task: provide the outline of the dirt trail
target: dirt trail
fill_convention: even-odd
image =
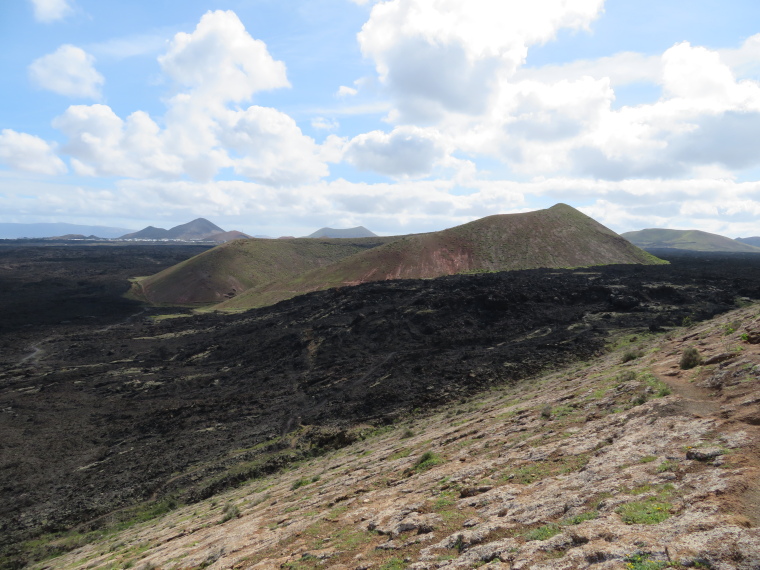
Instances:
[[[662,347],[662,351],[671,358],[659,361],[652,366],[652,371],[678,395],[683,411],[696,417],[716,419],[716,430],[733,437],[748,437],[752,442],[741,453],[729,455],[729,463],[746,468],[742,486],[736,487],[733,499],[737,510],[747,517],[754,527],[760,526],[760,428],[757,411],[760,407],[756,391],[752,390],[752,381],[760,370],[760,344],[752,344],[747,341],[760,326],[751,311],[745,311],[741,319],[735,315],[720,317],[684,336],[677,337]],[[691,370],[680,370],[679,361],[686,347],[696,347],[703,360],[703,365]]]

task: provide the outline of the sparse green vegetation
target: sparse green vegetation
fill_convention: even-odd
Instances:
[[[651,560],[651,555],[648,553],[637,552],[625,558],[627,568],[631,570],[657,570],[667,567],[668,563],[664,561]]]
[[[661,473],[669,471],[674,471],[678,468],[678,463],[670,460],[666,460],[660,464],[657,468],[657,473]]]
[[[307,477],[303,477],[298,479],[291,484],[291,490],[296,490],[304,486],[308,485],[313,481],[309,478]]]
[[[650,373],[647,373],[642,376],[642,380],[654,391],[654,396],[658,398],[667,396],[672,393],[672,389],[666,384],[658,379],[657,377]]]
[[[412,450],[408,448],[404,448],[404,449],[399,450],[390,455],[387,459],[391,461],[407,457],[411,454]]]

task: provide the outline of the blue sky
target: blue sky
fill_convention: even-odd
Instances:
[[[384,234],[437,230],[491,214],[527,211],[566,201],[619,232],[647,227],[697,228],[735,237],[760,234],[760,4],[750,1],[674,1],[536,0],[531,3],[484,0],[184,0],[108,2],[89,0],[21,0],[0,5],[0,61],[3,77],[0,105],[0,222],[69,222],[140,228],[149,225],[169,227],[203,215],[225,228],[270,235],[305,235],[322,226],[344,227],[363,225]]]

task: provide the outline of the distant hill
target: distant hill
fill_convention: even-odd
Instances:
[[[154,275],[137,280],[134,284],[130,296],[153,303],[185,305],[218,303],[254,287],[300,274],[335,262],[343,258],[399,238],[376,237],[338,240],[326,239],[292,239],[288,240],[260,239],[236,240],[214,248]]]
[[[588,266],[610,264],[647,264],[666,263],[640,249],[596,221],[565,204],[557,204],[551,208],[528,213],[490,216],[461,226],[438,232],[405,236],[385,245],[346,258],[334,264],[299,275],[263,284],[220,304],[218,308],[227,309],[249,308],[266,305],[306,292],[379,280],[398,279],[431,278],[459,273]]]
[[[735,241],[749,245],[757,247],[760,247],[760,237],[751,237],[747,238],[736,238],[736,240]]]
[[[760,253],[760,247],[755,247],[746,243],[723,236],[698,230],[679,230],[655,228],[651,228],[638,231],[623,233],[622,236],[638,247],[650,249],[667,248],[697,251],[726,252],[755,252]]]
[[[168,230],[149,226],[137,232],[122,235],[120,239],[140,239],[157,240],[168,239],[188,241],[196,241],[205,240],[215,235],[226,233],[223,229],[203,218],[199,218],[188,223],[176,226]]]
[[[252,237],[244,233],[239,231],[233,230],[234,231],[225,232],[214,234],[204,239],[211,241],[219,243],[226,243],[226,242],[238,239],[252,239]]]
[[[83,225],[64,223],[0,223],[0,239],[39,238],[49,238],[58,236],[73,235],[84,235],[88,236],[93,235],[102,238],[117,238],[125,233],[135,231],[129,229],[113,227]]]
[[[325,227],[306,237],[311,238],[351,238],[372,237],[376,237],[377,235],[363,226],[353,227],[355,228],[339,229]]]

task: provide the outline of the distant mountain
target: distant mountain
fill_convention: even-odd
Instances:
[[[638,231],[623,233],[622,236],[638,247],[649,249],[679,249],[695,251],[728,252],[753,252],[760,253],[760,248],[752,245],[723,236],[698,230],[679,230],[656,228],[651,228]]]
[[[541,268],[561,268],[613,264],[659,264],[664,262],[638,248],[594,220],[565,204],[557,204],[551,208],[528,213],[490,216],[467,224],[438,232],[397,237],[394,241],[343,259],[325,267],[254,287],[221,304],[219,308],[239,309],[266,305],[307,292],[380,280],[431,278],[460,273],[499,271]]]
[[[125,233],[135,231],[129,229],[113,227],[82,225],[63,223],[0,223],[0,239],[39,238],[48,238],[75,234],[88,236],[93,235],[102,238],[117,238]]]
[[[736,240],[735,241],[749,245],[757,247],[760,247],[760,237],[751,237],[747,238],[736,238]]]
[[[223,229],[203,218],[199,218],[188,223],[176,226],[168,230],[149,226],[137,232],[122,235],[121,239],[173,240],[194,241],[206,240],[215,235],[226,233]]]
[[[323,228],[306,237],[311,238],[350,238],[373,237],[377,237],[377,234],[376,234],[362,226],[345,229],[338,229],[326,227]]]

